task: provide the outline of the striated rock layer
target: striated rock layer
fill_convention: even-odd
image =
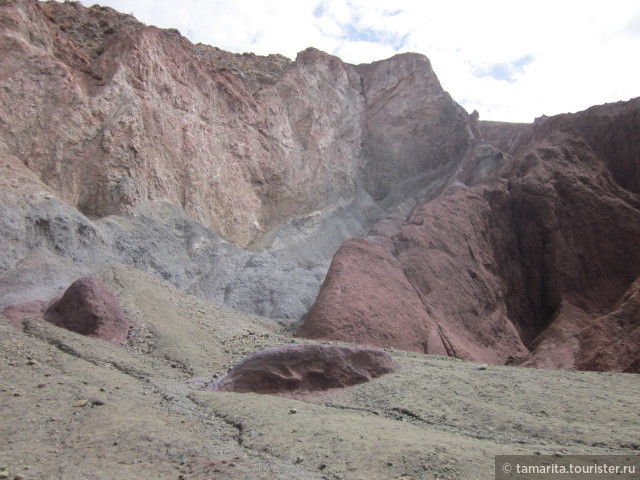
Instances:
[[[524,364],[528,366],[623,371],[638,371],[640,320],[637,308],[637,284],[640,273],[640,202],[633,179],[640,164],[638,129],[640,101],[635,101],[598,107],[580,113],[541,119],[532,125],[479,124],[486,140],[509,150],[510,156],[485,146],[475,148],[478,161],[484,155],[493,162],[494,173],[479,179],[472,174],[478,167],[466,168],[438,198],[418,204],[406,218],[390,218],[377,224],[366,237],[345,242],[336,254],[319,295],[297,336],[344,341],[446,355],[483,362]]]

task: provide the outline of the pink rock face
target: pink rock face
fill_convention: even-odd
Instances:
[[[147,26],[106,6],[83,7],[80,3],[16,0],[0,5],[3,21],[0,37],[2,87],[0,91],[0,137],[13,139],[7,145],[8,153],[16,156],[63,200],[91,216],[131,213],[147,200],[166,199],[237,245],[244,246],[291,216],[302,215],[355,196],[357,178],[365,176],[368,192],[381,199],[397,181],[411,179],[433,160],[455,162],[466,146],[466,113],[443,91],[425,56],[405,53],[367,68],[357,68],[317,49],[305,49],[294,62],[280,56],[234,55],[211,46],[193,45],[176,31]],[[387,158],[393,168],[382,169]],[[65,174],[59,174],[63,158]]]
[[[320,293],[297,336],[417,350],[422,346],[427,353],[442,353],[474,361],[556,368],[622,371],[636,371],[639,358],[637,284],[640,273],[640,196],[622,188],[607,165],[616,163],[613,146],[601,147],[610,154],[605,161],[590,145],[607,145],[609,131],[630,118],[630,105],[640,112],[636,101],[622,106],[620,117],[607,108],[610,127],[601,131],[591,129],[588,137],[572,123],[578,117],[580,128],[587,124],[583,114],[552,117],[527,128],[511,129],[518,138],[511,141],[494,124],[492,134],[504,144],[512,144],[512,157],[499,166],[496,174],[469,188],[462,185],[453,192],[419,204],[402,222],[392,218],[373,228],[368,239],[349,240],[336,254]],[[638,158],[632,166],[628,147],[620,149],[625,170],[635,175]]]
[[[122,310],[116,297],[100,280],[90,277],[83,277],[72,284],[66,291],[60,300],[51,305],[44,313],[44,318],[55,325],[83,335],[98,338],[114,343],[119,343],[127,339],[130,325]]]
[[[207,390],[235,392],[250,392],[270,394],[287,393],[304,393],[325,390],[332,388],[341,388],[366,382],[383,374],[393,371],[398,366],[383,350],[368,348],[354,348],[332,345],[291,345],[272,348],[257,353],[238,364],[229,374],[220,381],[211,386]]]
[[[399,261],[378,244],[363,238],[356,238],[345,242],[335,256],[329,273],[303,327],[295,335],[299,337],[342,341],[382,347],[392,347],[415,352],[446,355],[436,324],[427,313],[417,293],[405,276]]]

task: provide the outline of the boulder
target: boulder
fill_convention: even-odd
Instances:
[[[125,316],[115,295],[98,279],[91,277],[83,277],[74,282],[65,292],[61,299],[50,306],[44,313],[44,319],[55,325],[86,336],[98,338],[114,343],[119,343],[127,339],[130,325],[128,320]]]
[[[302,393],[326,390],[332,388],[342,388],[366,382],[395,369],[397,365],[389,355],[382,350],[371,348],[354,348],[345,346],[307,344],[281,346],[261,351],[244,360],[232,369],[230,373],[219,381],[209,386],[206,390],[234,392],[250,392],[270,394],[291,393]]]

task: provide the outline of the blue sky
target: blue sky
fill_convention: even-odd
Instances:
[[[206,43],[234,52],[280,53],[294,59],[297,52],[312,46],[338,56],[348,63],[365,63],[408,51],[423,53],[429,57],[444,88],[469,111],[477,109],[482,119],[513,121],[532,121],[535,117],[585,109],[592,105],[640,96],[640,63],[636,60],[640,52],[640,2],[636,0],[616,0],[608,2],[585,0],[539,0],[533,3],[508,0],[463,1],[405,0],[236,0],[99,0],[100,3],[134,15],[143,22],[165,28],[177,28],[192,41]],[[87,6],[96,2],[81,0]]]

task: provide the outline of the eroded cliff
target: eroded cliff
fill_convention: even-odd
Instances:
[[[533,125],[478,121],[477,113],[469,115],[442,88],[426,56],[407,53],[367,65],[351,65],[311,47],[292,60],[276,55],[233,54],[207,45],[193,45],[176,30],[162,30],[105,7],[31,0],[7,0],[1,4],[0,77],[1,244],[0,307],[50,299],[79,277],[116,262],[129,264],[213,303],[272,318],[298,320],[310,313],[298,335],[454,356],[473,360],[563,368],[637,371],[637,279],[640,274],[639,175],[640,100],[593,107],[581,113],[539,118]]]
[[[466,113],[442,89],[426,57],[407,53],[369,66],[353,66],[310,47],[292,61],[277,55],[232,54],[207,45],[193,45],[175,30],[160,30],[106,7],[30,0],[12,0],[2,4],[0,119],[1,155],[5,170],[3,237],[7,253],[3,258],[5,292],[3,305],[17,300],[21,291],[28,300],[41,294],[42,282],[48,291],[58,289],[71,278],[107,261],[129,263],[213,302],[276,318],[301,318],[311,304],[331,258],[344,239],[365,233],[376,220],[390,211],[407,212],[434,182],[438,184],[460,164],[473,141]],[[402,133],[405,120],[421,135]]]
[[[519,364],[551,368],[572,368],[637,372],[640,326],[637,307],[637,284],[640,273],[640,200],[634,180],[640,161],[637,150],[638,100],[593,108],[577,114],[538,119],[534,125],[480,124],[484,139],[510,151],[510,156],[484,145],[475,148],[479,163],[465,172],[476,172],[483,158],[489,159],[494,173],[478,180],[475,176],[461,175],[440,197],[422,202],[405,218],[390,218],[376,225],[366,237],[345,243],[336,255],[320,293],[298,335],[303,337],[339,340],[453,356],[483,362]]]

